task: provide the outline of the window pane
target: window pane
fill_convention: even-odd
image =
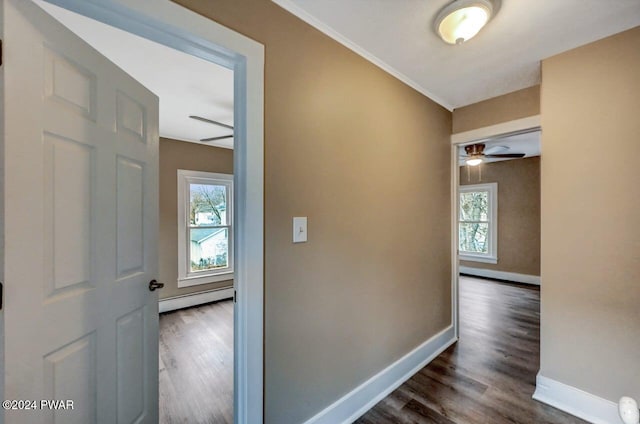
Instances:
[[[226,186],[222,185],[202,184],[189,184],[190,196],[190,224],[193,226],[228,225],[227,220],[227,197]]]
[[[488,230],[489,224],[485,223],[459,223],[459,250],[463,252],[488,254]]]
[[[460,221],[488,221],[488,201],[489,193],[486,191],[480,191],[476,192],[466,192],[460,193]]]
[[[228,236],[228,228],[190,228],[190,271],[195,272],[229,267],[228,260],[229,249]]]

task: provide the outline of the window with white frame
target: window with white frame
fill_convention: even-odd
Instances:
[[[233,279],[234,264],[233,251],[233,175],[183,170],[178,170],[178,245],[179,265],[178,288]]]
[[[465,185],[459,187],[459,222],[458,226],[459,254],[461,260],[491,263],[497,263],[497,182],[487,184]]]

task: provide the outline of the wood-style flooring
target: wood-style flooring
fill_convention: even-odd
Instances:
[[[576,424],[585,422],[572,416],[531,399],[535,386],[535,380],[539,365],[539,291],[537,287],[511,284],[460,276],[460,340],[375,406],[356,422],[360,424],[411,423],[460,424],[501,424],[505,423],[540,424]]]
[[[166,313],[160,315],[160,341],[159,352],[160,358],[159,381],[159,422],[169,424],[233,424],[233,304],[232,299],[218,302]]]

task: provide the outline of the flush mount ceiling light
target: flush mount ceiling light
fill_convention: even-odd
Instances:
[[[456,0],[443,8],[436,17],[434,28],[436,33],[448,44],[456,45],[464,43],[476,35],[486,24],[492,17],[494,13],[494,4],[489,0]]]

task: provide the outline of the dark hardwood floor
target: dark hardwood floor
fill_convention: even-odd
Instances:
[[[459,424],[500,424],[504,423],[549,424],[586,423],[581,420],[532,399],[539,362],[539,289],[535,287],[509,284],[467,277],[460,277],[460,340],[374,407],[358,420],[358,424],[413,423]]]
[[[227,300],[182,310],[160,314],[160,343],[159,350],[160,358],[159,381],[160,402],[159,423],[174,424],[180,423],[201,424],[233,423],[233,304],[231,300]]]

